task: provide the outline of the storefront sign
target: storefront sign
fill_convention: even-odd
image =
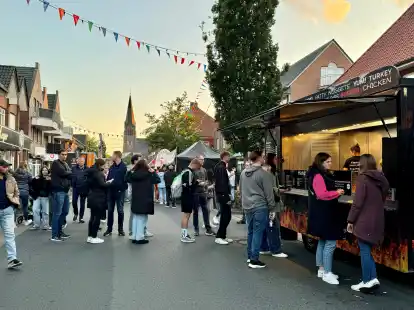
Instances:
[[[400,77],[398,69],[392,66],[388,66],[360,76],[338,85],[331,86],[321,91],[298,100],[298,102],[305,101],[314,101],[344,98],[354,98],[372,95],[398,86]]]
[[[32,141],[29,137],[25,136],[23,131],[17,132],[7,127],[1,126],[0,129],[0,142],[3,142],[8,144],[6,145],[1,147],[8,150],[13,149],[25,149],[30,150]]]

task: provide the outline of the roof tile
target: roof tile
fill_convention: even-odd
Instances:
[[[13,66],[0,65],[0,82],[7,90],[9,87],[10,83],[12,79],[13,74],[15,70],[15,67]]]
[[[32,93],[34,84],[35,72],[36,68],[34,67],[16,67],[18,77],[24,77],[26,81],[26,85],[28,90],[28,96],[30,97]]]
[[[47,94],[48,105],[48,109],[55,111],[56,107],[56,104],[57,98],[56,94]]]
[[[414,57],[414,5],[413,5],[407,9],[407,10],[361,57],[334,83],[338,84],[359,76],[364,73],[373,71],[379,68],[400,63],[406,60]]]

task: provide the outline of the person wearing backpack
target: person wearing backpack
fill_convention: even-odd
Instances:
[[[181,228],[181,242],[186,243],[192,243],[196,241],[188,232],[188,225],[189,219],[193,211],[195,202],[195,198],[194,197],[198,184],[197,180],[194,177],[194,172],[198,171],[201,167],[201,162],[197,159],[193,159],[188,167],[181,176],[181,185],[182,189],[181,196],[181,209],[182,213]]]

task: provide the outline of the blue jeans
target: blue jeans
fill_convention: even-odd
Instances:
[[[87,195],[79,193],[79,189],[78,191],[75,187],[73,190],[72,201],[73,208],[74,214],[74,215],[78,216],[79,214],[79,219],[83,219],[85,210],[85,206]],[[78,211],[78,200],[80,197],[80,208]]]
[[[263,235],[261,247],[261,251],[266,252],[270,251],[273,254],[278,254],[282,253],[282,247],[281,249],[282,244],[281,242],[280,227],[280,223],[278,219],[277,218],[273,221],[273,225],[271,228],[270,223],[268,220],[268,224],[265,230]]]
[[[49,197],[38,197],[33,203],[33,217],[34,227],[41,228],[39,227],[45,228],[49,227]]]
[[[372,245],[363,241],[359,239],[358,242],[360,250],[360,254],[362,271],[362,281],[365,283],[377,278],[376,269],[376,265],[371,253],[372,247]]]
[[[247,253],[248,259],[255,261],[259,260],[260,249],[262,242],[264,231],[265,231],[269,221],[269,213],[267,207],[261,208],[257,209],[257,208],[251,211],[246,211],[246,221],[248,228],[247,249]]]
[[[15,230],[14,211],[13,207],[7,207],[7,208],[0,210],[0,229],[3,231],[8,262],[17,258],[17,257],[14,228]]]
[[[207,205],[207,198],[206,194],[200,193],[202,194],[196,194],[194,195],[195,203],[194,201],[193,220],[194,230],[199,233],[199,217],[198,219],[199,213],[199,208],[201,207],[203,218],[204,224],[206,229],[211,229],[209,218],[209,211]]]
[[[68,193],[64,192],[55,192],[53,193],[52,194],[53,213],[52,220],[52,238],[56,238],[60,235],[62,231],[62,227],[66,221],[66,217],[69,211],[69,197]]]
[[[164,187],[160,187],[158,188],[159,194],[159,202],[164,204],[168,204],[167,203],[166,188]]]
[[[118,217],[118,230],[119,232],[123,231],[124,213],[125,190],[122,191],[112,192],[109,193],[108,200],[108,216],[107,231],[112,232],[114,220],[114,213],[115,207],[116,205]]]
[[[145,230],[147,225],[148,219],[148,215],[137,214],[133,214],[132,217],[132,235],[131,239],[134,240],[141,240],[145,239]]]
[[[336,248],[336,240],[324,240],[320,239],[318,242],[317,250],[316,255],[316,266],[321,267],[323,267],[326,273],[332,272],[333,256],[334,252]]]
[[[29,196],[27,195],[20,195],[20,203],[22,208],[24,220],[28,221],[28,210]]]

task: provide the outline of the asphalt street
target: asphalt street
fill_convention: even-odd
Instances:
[[[19,227],[17,241],[18,255],[24,264],[18,271],[7,270],[3,246],[1,255],[3,263],[0,267],[0,309],[15,310],[119,310],[180,310],[195,309],[202,310],[307,309],[394,309],[414,309],[414,287],[387,274],[380,278],[382,286],[380,292],[375,296],[356,293],[350,290],[350,285],[359,282],[359,266],[339,260],[335,262],[334,269],[340,276],[340,286],[331,286],[317,279],[313,254],[307,252],[299,241],[284,241],[284,250],[291,256],[287,259],[262,258],[268,265],[266,269],[254,270],[247,268],[245,253],[245,227],[232,221],[228,235],[237,242],[227,246],[215,245],[214,238],[201,235],[194,244],[181,244],[180,239],[180,209],[169,209],[157,205],[155,216],[150,217],[148,228],[155,235],[147,245],[132,245],[126,237],[120,237],[115,234],[102,244],[92,245],[86,243],[87,224],[71,223],[69,215],[66,232],[73,236],[69,241],[57,244],[49,241],[50,233],[41,231],[32,231]]]

